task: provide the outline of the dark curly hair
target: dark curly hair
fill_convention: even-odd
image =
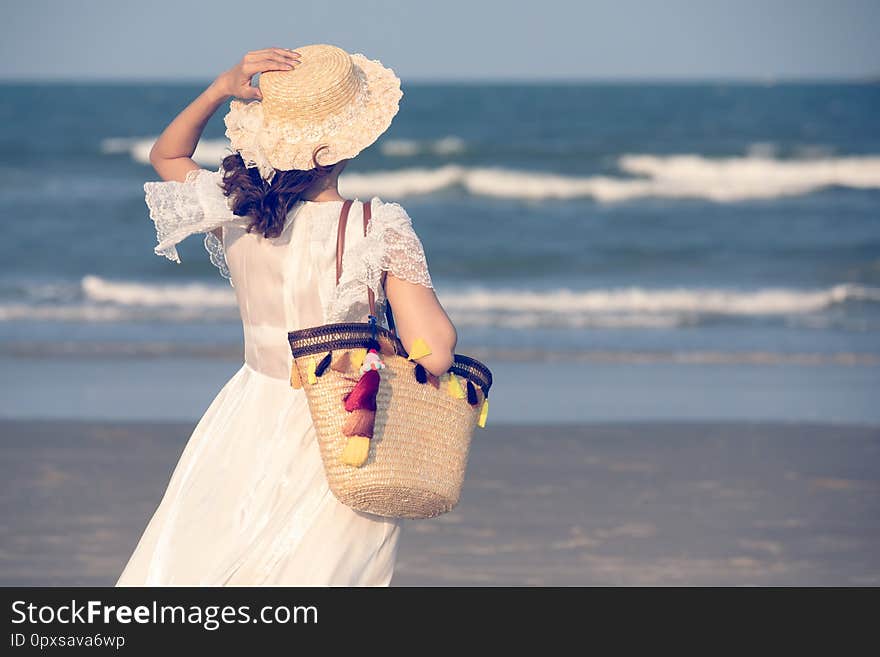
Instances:
[[[265,237],[278,237],[282,231],[288,213],[301,198],[303,193],[316,182],[331,172],[335,165],[318,165],[316,156],[326,145],[315,150],[312,157],[315,168],[306,171],[294,169],[290,170],[278,170],[269,184],[262,179],[257,168],[247,168],[240,154],[236,152],[223,158],[222,162],[223,174],[222,188],[225,195],[233,200],[232,210],[235,215],[252,219],[247,227],[247,232],[258,231]]]

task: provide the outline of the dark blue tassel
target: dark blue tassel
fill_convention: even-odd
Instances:
[[[414,368],[415,376],[416,380],[421,384],[427,383],[427,373],[423,366],[417,363]]]
[[[332,350],[315,366],[315,375],[319,377],[321,376],[330,364],[332,359]]]
[[[478,402],[478,400],[475,385],[469,380],[467,380],[467,400],[470,405],[475,406]]]

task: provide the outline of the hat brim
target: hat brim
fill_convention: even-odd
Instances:
[[[360,53],[350,55],[354,64],[361,70],[366,92],[359,96],[356,106],[349,108],[344,114],[304,128],[268,123],[264,118],[262,104],[259,100],[245,102],[234,98],[224,121],[232,148],[240,153],[246,165],[258,167],[264,178],[270,178],[273,170],[309,170],[315,168],[314,155],[317,149],[317,163],[326,166],[354,157],[377,140],[387,130],[398,111],[402,94],[400,80],[390,68],[383,66],[379,60],[370,60]]]

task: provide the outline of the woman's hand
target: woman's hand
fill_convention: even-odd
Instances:
[[[216,78],[213,85],[218,91],[227,96],[233,96],[243,99],[262,99],[259,88],[250,84],[254,75],[265,71],[278,70],[291,70],[301,63],[299,53],[290,49],[280,48],[267,48],[260,50],[248,52],[239,63]]]
[[[272,70],[291,70],[300,64],[300,54],[289,49],[271,48],[247,53],[240,63],[219,76],[167,126],[154,144],[150,152],[150,162],[162,179],[183,182],[189,171],[200,167],[192,157],[205,125],[217,109],[231,96],[247,99],[261,99],[259,88],[251,86],[251,79],[255,74]]]

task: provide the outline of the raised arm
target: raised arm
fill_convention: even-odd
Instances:
[[[259,87],[250,86],[253,76],[264,71],[293,69],[300,62],[298,53],[289,49],[279,48],[268,48],[247,53],[238,64],[218,76],[202,93],[174,118],[161,134],[150,151],[149,159],[156,171],[163,180],[185,181],[188,171],[199,167],[192,157],[205,126],[216,110],[231,96],[247,99],[260,99]]]
[[[207,122],[218,108],[228,99],[229,95],[219,88],[216,80],[169,123],[152,147],[149,156],[150,162],[162,180],[184,182],[189,171],[200,168],[192,157]]]
[[[192,158],[205,126],[216,110],[232,96],[247,99],[261,98],[259,88],[251,85],[252,77],[258,73],[270,70],[291,70],[300,62],[299,54],[289,49],[277,48],[268,48],[247,53],[238,64],[221,74],[166,127],[154,144],[149,155],[150,162],[160,177],[166,181],[184,182],[189,171],[200,168]],[[219,229],[214,231],[219,238]]]

